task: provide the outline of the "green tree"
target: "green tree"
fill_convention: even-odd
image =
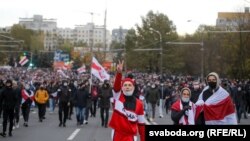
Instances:
[[[156,30],[154,31],[159,31],[162,37],[162,46],[164,50],[167,50],[171,52],[171,49],[164,43],[166,42],[175,40],[179,37],[178,36],[176,32],[176,28],[172,21],[165,15],[161,13],[154,13],[153,11],[149,11],[146,17],[142,17],[142,25],[136,25],[136,30],[132,29],[128,32],[128,34],[126,38],[125,46],[127,51],[126,53],[128,62],[128,67],[135,67],[141,70],[155,71],[159,71],[160,63],[160,51],[144,51],[133,53],[132,53],[134,49],[152,49],[150,48],[160,49],[160,39],[159,35],[151,30],[152,29]],[[169,59],[172,58],[171,54],[166,53],[166,51],[163,51],[163,68],[165,68],[165,71],[168,71],[170,65],[176,65],[174,64],[169,64],[172,62],[168,62]]]
[[[22,50],[25,50],[30,51],[31,49],[32,36],[35,34],[33,30],[27,29],[24,27],[18,24],[16,24],[12,26],[10,34],[11,34],[11,36],[17,39],[25,41],[24,42],[24,44]]]

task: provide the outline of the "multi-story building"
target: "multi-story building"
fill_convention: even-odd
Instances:
[[[249,7],[245,7],[245,11],[243,12],[219,12],[218,15],[216,22],[216,26],[225,30],[238,30],[239,26],[242,25],[246,24],[250,24],[250,11],[249,13],[250,8]]]
[[[112,32],[112,41],[116,41],[116,42],[124,44],[125,42],[125,38],[127,34],[128,30],[127,29],[123,29],[121,26],[119,29],[113,29]]]
[[[106,30],[106,39],[105,38],[105,30],[104,26],[97,26],[92,23],[88,23],[87,25],[79,25],[74,28],[75,29],[65,28],[60,28],[57,33],[59,37],[65,40],[69,40],[72,43],[77,46],[84,44],[86,44],[87,47],[92,48],[99,48],[104,49],[105,43],[105,39],[107,48],[107,50],[109,46],[111,41],[111,36],[108,30]]]
[[[19,24],[24,26],[25,28],[37,31],[43,31],[44,33],[44,50],[50,51],[52,50],[56,50],[58,45],[57,36],[57,23],[56,19],[43,19],[43,16],[41,15],[34,15],[33,18],[20,18],[19,20]]]

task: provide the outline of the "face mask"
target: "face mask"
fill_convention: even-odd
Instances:
[[[123,91],[124,95],[127,96],[132,96],[133,92],[134,91]]]
[[[74,82],[74,86],[77,87],[77,82]]]
[[[193,86],[195,90],[199,89],[199,85],[195,85]]]
[[[157,86],[153,85],[150,87],[154,88]]]
[[[241,87],[238,87],[238,91],[241,91]]]
[[[13,86],[10,84],[6,84],[6,85],[7,88],[11,88]]]
[[[67,86],[67,83],[64,83],[64,86]]]
[[[29,86],[25,86],[25,89],[28,90],[31,88]]]
[[[181,100],[186,103],[189,102],[190,98],[186,98],[182,97]]]
[[[208,82],[208,84],[211,89],[215,89],[217,84],[217,82]]]

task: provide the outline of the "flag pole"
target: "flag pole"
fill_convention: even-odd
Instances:
[[[89,89],[89,93],[91,93],[92,83],[92,67],[91,67],[93,59],[93,55],[92,57],[91,63],[90,68],[91,66],[90,73],[90,77],[89,81],[90,85]]]

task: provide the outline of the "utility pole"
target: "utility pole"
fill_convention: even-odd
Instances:
[[[162,36],[161,32],[156,30],[152,28],[149,28],[150,30],[158,34],[160,39],[160,43],[159,41],[160,45],[160,76],[162,80],[163,77],[163,59],[162,46]]]
[[[107,9],[105,9],[105,13],[104,22],[104,52],[105,50],[104,55],[104,60],[106,60],[106,51],[107,45],[106,40],[107,42],[106,37],[107,39],[106,34],[107,34],[106,31],[106,24],[107,16],[106,18],[107,13]]]

